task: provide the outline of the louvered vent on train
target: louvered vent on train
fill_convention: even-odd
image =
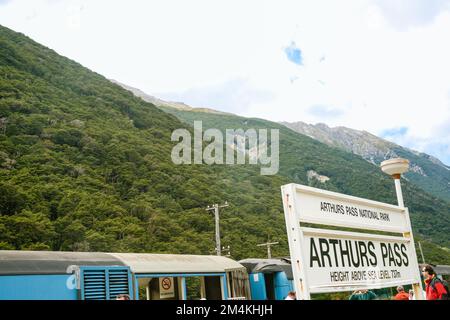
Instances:
[[[116,296],[120,294],[125,294],[132,295],[130,276],[130,270],[126,267],[83,267],[81,275],[83,283],[81,295],[83,300],[112,300],[116,299]]]

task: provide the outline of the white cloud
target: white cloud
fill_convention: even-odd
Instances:
[[[139,88],[149,93],[169,93],[176,97],[190,99],[193,95],[207,107],[275,120],[323,122],[333,126],[341,125],[380,134],[387,129],[405,127],[409,129],[399,142],[423,151],[439,150],[439,156],[449,164],[450,156],[445,154],[450,142],[448,131],[450,115],[449,93],[450,87],[450,46],[447,40],[450,27],[449,1],[435,0],[392,0],[300,1],[296,0],[276,1],[251,1],[167,0],[163,1],[51,0],[13,0],[2,4],[0,12],[0,23],[21,32],[96,71],[108,77]],[[288,61],[284,51],[292,42],[301,51],[302,65]],[[230,84],[237,79],[244,84],[234,93]],[[329,111],[326,117],[317,112],[317,106]]]
[[[83,6],[78,6],[72,5],[68,7],[67,8],[66,24],[69,30],[77,31],[80,30],[81,26],[81,20],[82,16]]]
[[[411,27],[425,25],[433,22],[434,19],[444,10],[450,10],[450,0],[426,0],[428,1],[420,0],[373,0],[374,4],[381,10],[390,24],[394,27],[400,30],[406,30]]]
[[[186,91],[180,92],[155,94],[157,96],[168,101],[189,101],[189,104],[194,107],[204,107],[213,106],[219,110],[225,110],[229,112],[238,112],[252,104],[270,100],[273,99],[273,95],[269,91],[258,90],[250,84],[248,79],[236,78],[221,84],[198,88],[192,88]]]

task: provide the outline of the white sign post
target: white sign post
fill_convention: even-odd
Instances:
[[[174,278],[172,277],[161,277],[160,276],[159,281],[160,299],[174,298],[175,297],[174,284]]]
[[[295,286],[298,299],[310,299],[310,293],[335,292],[382,288],[408,284],[420,284],[421,281],[409,217],[408,209],[401,207],[296,184],[287,184],[281,188]],[[373,231],[380,231],[400,234],[404,236],[393,236],[303,227],[301,223],[306,223],[337,227],[342,227]],[[416,298],[423,299],[422,291],[417,289]]]

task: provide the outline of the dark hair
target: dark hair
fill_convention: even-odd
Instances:
[[[426,272],[431,275],[435,275],[434,269],[433,269],[431,265],[428,264],[424,266],[422,270]]]
[[[125,300],[130,300],[130,296],[126,294],[120,294],[116,296],[116,299],[121,299],[123,298]]]

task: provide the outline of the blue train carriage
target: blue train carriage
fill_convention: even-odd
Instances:
[[[240,260],[239,263],[246,267],[249,277],[249,281],[252,300],[284,300],[290,291],[293,291],[293,277],[291,265],[289,259],[279,258],[281,259],[257,259],[252,258],[248,259]]]
[[[250,290],[246,268],[235,261],[225,257],[192,255],[113,253],[60,252],[38,251],[0,251],[0,300],[114,300],[118,294],[127,294],[132,299],[150,299],[154,300],[165,299],[186,300],[188,296],[186,281],[190,279],[198,279],[198,297],[208,299],[250,299]]]
[[[137,299],[157,300],[164,299],[182,300],[191,299],[223,300],[228,299],[250,299],[250,290],[246,268],[234,260],[221,256],[190,255],[114,253],[113,255],[130,267],[133,274],[134,284],[134,290]],[[186,282],[192,283],[190,287]]]
[[[132,294],[129,267],[111,255],[104,253],[60,252],[32,251],[0,251],[0,300],[73,300],[93,298],[114,299],[117,293]]]

